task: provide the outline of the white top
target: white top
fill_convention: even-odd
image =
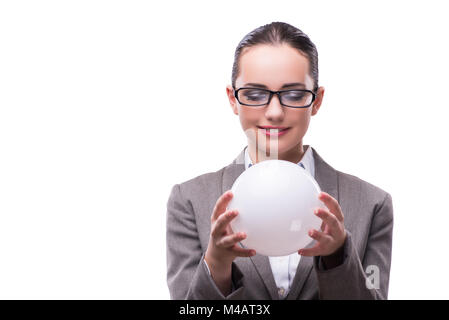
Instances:
[[[286,256],[269,257],[271,267],[276,284],[278,288],[278,292],[280,299],[285,298],[289,291],[295,275],[301,256],[296,252]],[[309,145],[302,158],[298,163],[302,167],[315,178],[315,170],[313,154],[311,147]],[[245,150],[245,171],[252,163],[252,162],[246,147]]]

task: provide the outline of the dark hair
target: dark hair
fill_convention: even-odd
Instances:
[[[285,43],[300,51],[301,54],[305,55],[309,62],[310,74],[314,81],[314,86],[313,91],[318,90],[318,55],[316,47],[306,34],[299,29],[289,24],[282,22],[272,22],[272,23],[261,26],[247,34],[240,42],[235,50],[234,61],[232,71],[232,86],[235,87],[235,82],[240,70],[240,57],[244,49],[260,44],[280,45]]]

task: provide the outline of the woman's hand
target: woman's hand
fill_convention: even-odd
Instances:
[[[231,269],[233,260],[237,257],[248,257],[257,254],[254,250],[241,248],[237,243],[246,238],[246,234],[242,233],[233,233],[229,223],[237,216],[238,212],[235,210],[225,210],[233,195],[229,189],[216,202],[211,218],[211,230],[209,242],[205,255],[205,259],[211,273],[213,279],[224,295],[227,295],[231,290]]]
[[[329,209],[317,208],[314,213],[323,220],[321,227],[321,232],[314,229],[309,230],[309,236],[318,242],[311,248],[304,248],[298,251],[298,253],[304,256],[329,256],[340,250],[346,240],[346,231],[344,225],[344,216],[338,201],[327,193],[321,192],[318,197],[326,206]]]
[[[211,218],[211,230],[209,244],[205,256],[207,262],[211,261],[225,265],[231,264],[234,259],[238,256],[243,257],[248,257],[254,255],[256,251],[249,249],[245,249],[239,246],[238,243],[247,237],[245,233],[233,233],[230,224],[231,220],[235,218],[238,214],[237,210],[230,210],[226,211],[226,208],[233,196],[232,192],[229,190],[222,195],[217,201],[214,208]]]

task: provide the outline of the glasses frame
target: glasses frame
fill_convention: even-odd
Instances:
[[[306,89],[293,89],[276,91],[272,91],[267,89],[251,87],[242,87],[238,89],[234,88],[233,86],[234,91],[234,95],[237,100],[240,104],[252,107],[263,106],[267,105],[270,103],[273,96],[275,93],[278,97],[279,101],[281,105],[291,108],[306,108],[310,107],[315,100],[316,98],[316,93],[310,90]],[[239,100],[238,96],[238,92],[243,89],[255,89],[265,91],[269,93],[270,95],[267,103],[263,104],[260,104],[256,105],[243,103]],[[312,95],[312,100],[308,105],[299,107],[295,106],[291,106],[283,103],[280,94],[283,92],[288,92],[291,91],[297,91],[310,92]]]

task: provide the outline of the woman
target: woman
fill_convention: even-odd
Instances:
[[[243,129],[248,138],[248,144],[229,165],[217,171],[204,174],[173,187],[167,204],[167,257],[168,269],[167,280],[172,299],[387,299],[391,258],[393,220],[392,200],[390,194],[356,177],[336,170],[326,163],[313,148],[302,143],[312,117],[317,114],[323,100],[324,88],[318,85],[318,59],[316,47],[302,31],[286,23],[274,22],[256,29],[244,37],[236,48],[231,84],[226,89],[232,111],[239,117]],[[252,164],[269,159],[274,154],[280,159],[299,164],[314,177],[322,191],[318,198],[328,207],[314,212],[322,221],[321,230],[309,230],[309,236],[314,240],[313,245],[285,257],[267,257],[238,245],[247,236],[243,233],[233,234],[229,223],[239,212],[225,210],[233,195],[230,190],[235,179]],[[268,140],[266,148],[261,148],[258,137],[263,136]]]

